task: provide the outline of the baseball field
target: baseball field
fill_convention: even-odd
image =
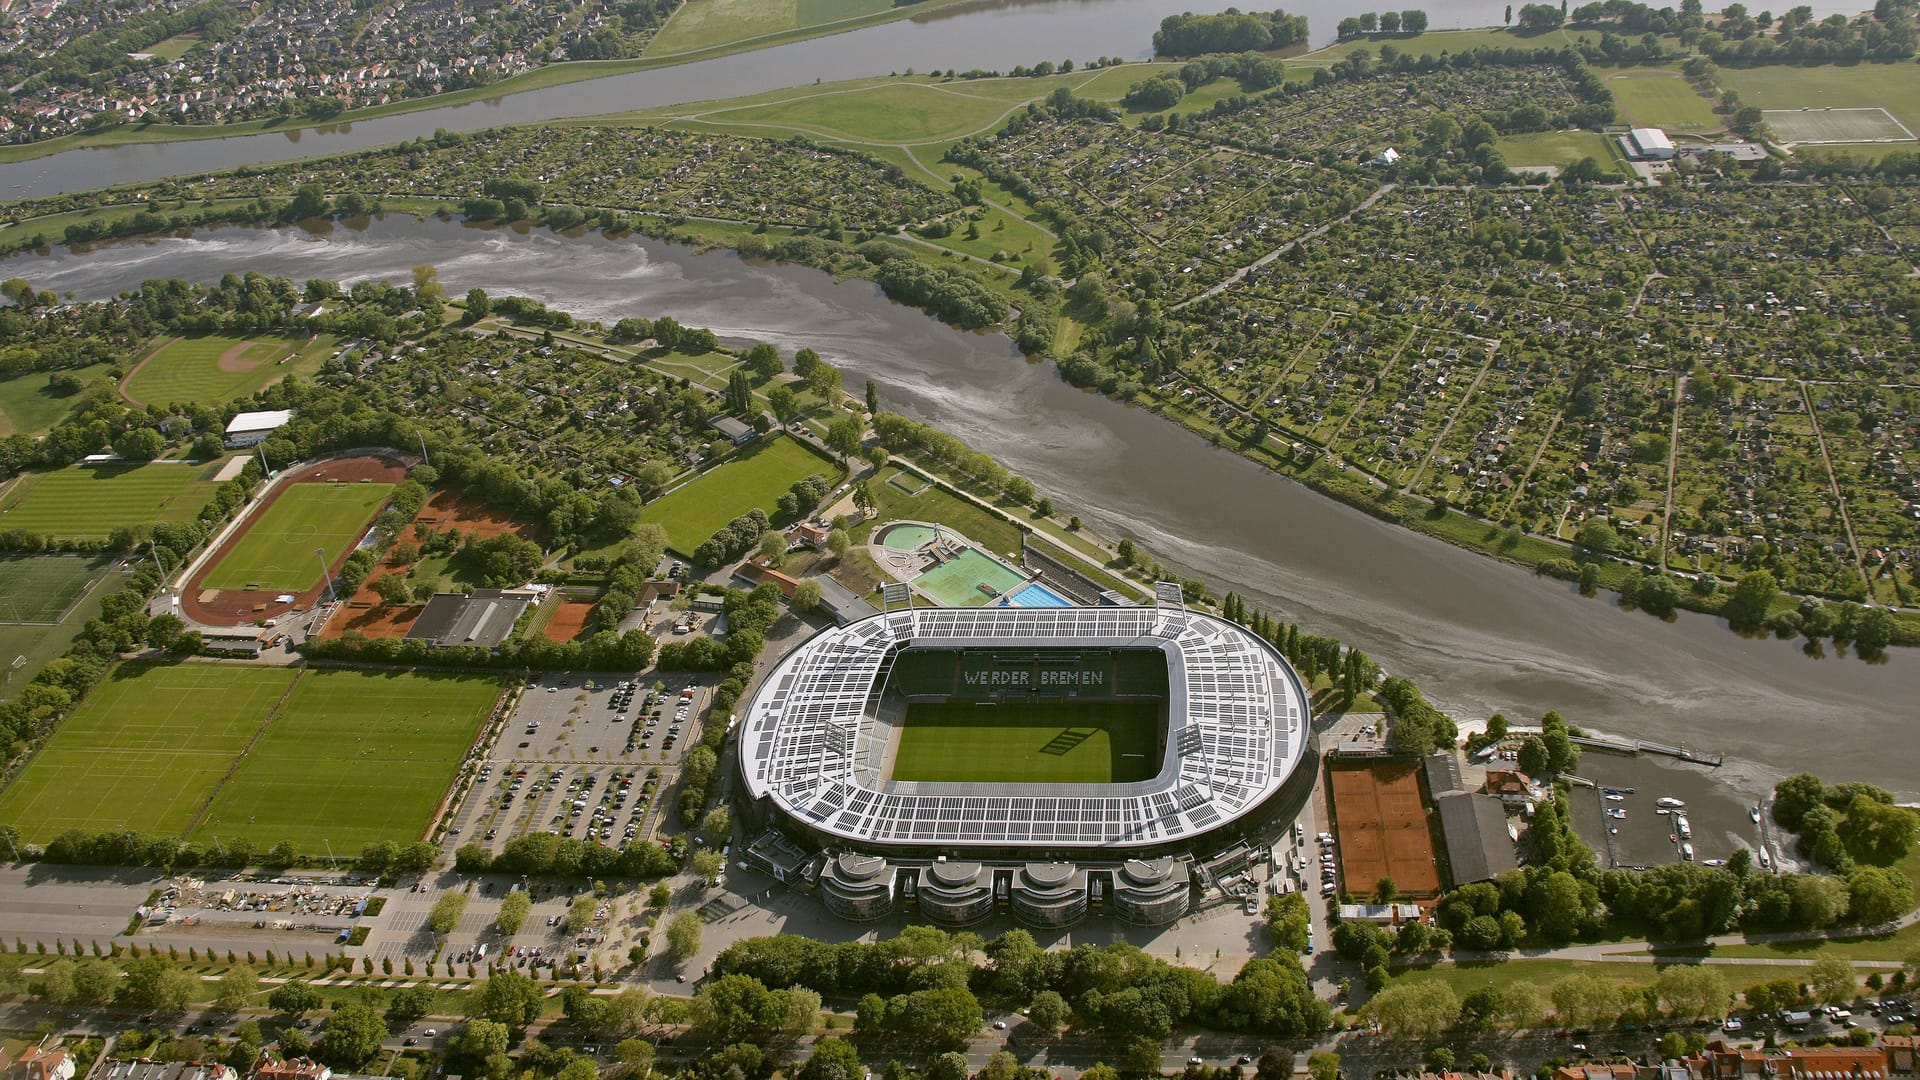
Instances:
[[[122,393],[131,401],[142,404],[216,404],[254,393],[289,374],[315,371],[334,346],[332,336],[291,338],[271,337],[248,339],[211,334],[181,337],[168,341],[136,366],[122,384]]]
[[[899,735],[891,779],[899,781],[942,781],[988,783],[1126,783],[1152,778],[1162,764],[1158,702],[1045,700],[1033,703],[959,701],[910,704]]]
[[[284,489],[199,583],[209,589],[275,589],[298,593],[312,588],[321,581],[323,569],[317,551],[324,550],[328,561],[335,562],[363,535],[395,486],[382,483],[300,483]]]

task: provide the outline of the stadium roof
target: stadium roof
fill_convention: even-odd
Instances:
[[[847,841],[890,846],[1094,847],[1135,848],[1183,841],[1226,825],[1276,794],[1307,755],[1310,716],[1307,695],[1296,674],[1269,645],[1232,623],[1175,607],[921,608],[885,612],[818,635],[782,659],[747,707],[741,729],[742,767],[752,798],[770,797],[782,811],[815,830]],[[896,645],[948,648],[1160,648],[1167,654],[1170,675],[1168,759],[1156,777],[1130,784],[900,782],[884,780],[868,701]]]
[[[243,412],[236,415],[226,428],[226,434],[230,435],[273,430],[288,423],[292,415],[292,410],[270,410],[264,411]]]

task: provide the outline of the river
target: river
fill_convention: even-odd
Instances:
[[[589,319],[669,315],[733,341],[766,340],[790,352],[806,344],[843,369],[850,390],[872,378],[885,406],[939,426],[1030,478],[1062,508],[1110,536],[1131,536],[1184,575],[1199,576],[1303,627],[1361,646],[1393,672],[1415,678],[1435,702],[1470,720],[1500,709],[1521,722],[1552,708],[1595,730],[1724,752],[1775,774],[1812,769],[1835,779],[1863,779],[1915,796],[1907,732],[1920,691],[1920,655],[1898,649],[1886,663],[1804,656],[1796,643],[1741,638],[1706,617],[1684,613],[1672,624],[1578,595],[1571,587],[1380,522],[1221,450],[1148,412],[1067,387],[1047,366],[1027,364],[1003,335],[962,333],[885,299],[874,286],[801,267],[759,264],[664,243],[495,229],[393,216],[363,229],[336,228],[327,233],[241,228],[0,261],[0,277],[24,276],[37,287],[94,299],[136,287],[143,279],[178,276],[204,281],[247,269],[296,278],[409,280],[411,266],[431,262],[454,295],[473,287],[530,295]]]
[[[500,98],[344,124],[205,140],[70,150],[30,161],[0,165],[0,202],[386,145],[444,130],[458,131],[641,109],[748,95],[793,86],[916,70],[985,68],[998,70],[1069,58],[1081,63],[1098,57],[1149,58],[1152,34],[1164,16],[1184,11],[1219,12],[1235,0],[981,0],[899,21],[735,55],[513,94]],[[1435,29],[1500,25],[1507,0],[1420,0]],[[1375,8],[1346,0],[1308,0],[1286,4],[1287,11],[1307,16],[1316,44],[1331,43],[1340,18]],[[1857,11],[1859,0],[1813,0],[1816,14]]]

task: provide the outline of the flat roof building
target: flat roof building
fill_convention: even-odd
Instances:
[[[225,432],[225,442],[228,447],[239,448],[254,446],[268,438],[271,433],[290,422],[292,410],[270,410],[239,413],[229,423]]]
[[[1635,128],[1630,130],[1627,137],[1635,156],[1655,160],[1669,160],[1675,156],[1676,148],[1663,130],[1655,128]]]
[[[470,594],[438,594],[432,598],[405,636],[410,640],[427,640],[437,647],[454,647],[458,646],[495,648],[504,642],[531,601],[530,595],[483,588]]]

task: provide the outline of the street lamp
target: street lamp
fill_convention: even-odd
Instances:
[[[330,599],[338,600],[337,592],[334,586],[326,560],[324,547],[316,548],[315,554],[320,559],[327,588],[327,593]]]

